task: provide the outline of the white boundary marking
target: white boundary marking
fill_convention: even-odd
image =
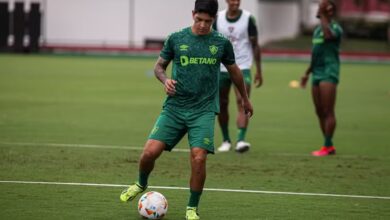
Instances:
[[[53,147],[74,148],[85,148],[104,149],[108,149],[125,150],[142,151],[143,149],[144,148],[135,146],[113,145],[105,145],[83,144],[73,144],[51,143],[41,143],[21,142],[0,142],[0,145],[15,146],[27,146],[31,147],[32,146]],[[291,157],[304,156],[309,156],[311,155],[307,154],[285,153],[273,153],[268,155],[281,156]],[[174,152],[189,152],[189,149],[181,149],[175,148],[171,151]],[[221,152],[215,151],[216,154],[219,154]],[[347,155],[342,155],[345,156]]]
[[[85,148],[106,149],[112,149],[127,150],[142,151],[143,149],[142,147],[130,146],[110,145],[101,145],[81,144],[71,144],[51,143],[20,143],[14,142],[16,143],[6,142],[0,142],[0,145],[17,146],[35,146],[54,147],[75,148]],[[171,151],[178,152],[189,152],[189,149],[174,149]]]
[[[271,191],[249,190],[228,189],[208,188],[204,188],[204,191],[225,192],[245,193],[262,194],[273,194],[286,195],[309,196],[334,197],[352,198],[369,199],[375,199],[390,200],[390,197],[384,196],[378,196],[356,195],[335,194],[315,193],[309,193],[289,192]],[[26,184],[49,185],[59,185],[82,186],[106,187],[126,187],[129,185],[115,184],[109,184],[87,183],[63,182],[47,182],[25,181],[1,181],[0,179],[0,183],[5,184]],[[154,189],[180,190],[189,190],[189,187],[179,187],[157,186],[150,186],[147,188]]]
[[[143,147],[136,146],[114,145],[106,145],[84,144],[74,144],[52,143],[41,143],[35,142],[37,143],[29,142],[0,142],[0,148],[2,146],[1,145],[12,146],[34,146],[51,147],[74,148],[80,148],[103,149],[110,149],[123,150],[142,151]],[[266,155],[278,156],[289,157],[313,157],[308,153],[309,154],[289,153],[266,153]],[[186,152],[187,154],[190,150],[189,149],[175,148],[171,151],[173,152],[177,152],[181,153]],[[348,158],[356,158],[360,156],[356,155],[337,155],[337,157]],[[378,156],[374,158],[380,159],[384,159],[382,158],[388,159],[388,157],[384,157]],[[216,154],[219,154],[221,152],[215,151]]]
[[[375,196],[353,195],[334,194],[312,193],[287,192],[271,191],[247,190],[227,189],[205,188],[204,191],[229,192],[247,193],[268,194],[295,195],[306,196],[316,196],[337,197],[352,198],[375,199],[382,199],[389,200],[390,197],[382,196]],[[19,146],[40,146],[53,147],[86,148],[105,149],[109,149],[132,150],[140,151],[144,148],[133,146],[126,146],[104,145],[75,144],[44,143],[20,143],[0,142],[0,145]],[[83,183],[49,182],[20,181],[1,181],[0,179],[0,183],[28,184],[60,185],[85,186],[110,187],[125,187],[128,185],[112,184]],[[178,187],[156,186],[149,186],[149,188],[154,189],[160,189],[183,190],[187,190],[190,188],[184,187]],[[304,154],[281,154],[281,156],[307,156]],[[178,152],[189,152],[189,149],[173,149],[173,151]],[[277,153],[272,155],[278,155]]]

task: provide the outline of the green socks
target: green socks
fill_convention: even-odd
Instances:
[[[329,147],[333,146],[332,137],[326,136],[325,137],[325,141],[324,145],[325,147]]]
[[[189,201],[187,206],[190,207],[198,207],[199,202],[201,194],[202,194],[202,192],[192,191],[194,190],[190,189],[190,196]]]
[[[228,125],[222,125],[220,126],[221,128],[223,137],[223,141],[226,141],[231,142],[231,141],[228,130]],[[246,132],[247,132],[247,128],[238,128],[238,131],[237,142],[240,141],[241,141],[245,140]]]
[[[245,136],[246,134],[247,128],[238,128],[238,132],[237,141],[241,141],[245,140]]]
[[[138,181],[139,185],[143,186],[141,187],[146,187],[148,184],[148,179],[149,173],[147,173],[140,171],[139,174],[139,179]]]
[[[223,137],[223,141],[226,141],[231,142],[228,129],[228,125],[227,124],[225,125],[220,125],[222,132]]]

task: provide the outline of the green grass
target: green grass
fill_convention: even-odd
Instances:
[[[46,143],[118,146],[142,146],[160,110],[164,97],[163,87],[150,73],[155,59],[138,59],[44,56],[0,55],[0,180],[12,180],[62,182],[77,182],[111,184],[128,184],[136,179],[140,150],[69,147],[51,146]],[[389,65],[353,64],[343,64],[337,102],[338,125],[334,141],[338,151],[336,156],[324,158],[313,158],[308,154],[322,144],[322,139],[314,112],[309,90],[291,89],[287,86],[290,80],[297,79],[306,68],[306,62],[264,62],[264,87],[252,91],[252,100],[256,111],[250,125],[247,139],[254,145],[248,154],[239,155],[233,152],[209,156],[206,188],[213,188],[377,196],[390,197],[390,82]],[[205,191],[201,200],[200,212],[202,219],[330,219],[390,219],[390,200],[334,197],[217,192]],[[0,183],[0,219],[139,219],[135,203],[121,204],[118,198],[122,188],[102,187]],[[150,179],[150,185],[187,187],[189,175],[188,153],[174,152],[162,154]],[[189,192],[185,190],[158,190],[166,196],[170,205],[167,220],[183,219]],[[183,140],[176,148],[187,149],[187,141]],[[216,125],[216,143],[220,144],[220,132]],[[235,118],[235,107],[231,106],[231,119]],[[233,137],[235,133],[233,119],[230,127]]]

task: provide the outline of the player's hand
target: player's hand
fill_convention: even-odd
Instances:
[[[332,9],[332,7],[328,2],[328,0],[322,0],[319,6],[319,15],[327,16]]]
[[[261,73],[260,72],[256,74],[255,77],[254,83],[256,88],[260,88],[258,87],[262,86],[263,82],[263,78]]]
[[[307,83],[309,76],[307,75],[305,75],[302,77],[301,78],[300,84],[301,88],[306,88]]]
[[[325,12],[326,5],[326,1],[322,0],[319,5],[319,11],[321,14]]]
[[[245,113],[245,114],[248,118],[252,117],[253,113],[253,108],[251,103],[248,98],[247,101],[243,101],[243,106]]]
[[[175,86],[177,82],[177,81],[171,79],[167,79],[164,84],[166,94],[170,96],[171,96],[175,95],[176,91]]]

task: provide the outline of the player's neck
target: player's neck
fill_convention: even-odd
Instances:
[[[211,27],[210,29],[207,33],[203,32],[205,33],[202,33],[199,31],[193,26],[191,26],[191,33],[196,36],[206,36],[210,34],[212,30],[211,31]]]
[[[236,9],[238,10],[228,10],[226,16],[228,17],[226,18],[233,19],[234,19],[240,16],[241,14],[241,9]]]

